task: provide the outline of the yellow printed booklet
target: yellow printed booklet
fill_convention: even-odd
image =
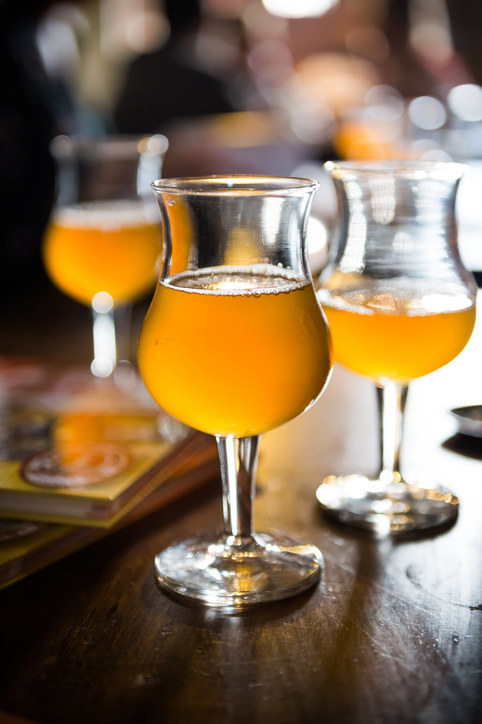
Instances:
[[[0,587],[93,540],[154,510],[219,475],[214,439],[179,424],[160,411],[137,381],[135,389],[119,389],[113,381],[97,380],[86,369],[37,362],[0,359]]]

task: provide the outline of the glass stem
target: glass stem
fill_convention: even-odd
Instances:
[[[403,422],[408,390],[408,385],[402,385],[392,381],[386,381],[382,384],[377,384],[377,397],[379,416],[379,433],[381,466],[380,479],[385,483],[399,482],[403,479],[400,472],[400,455],[403,433]]]
[[[116,338],[113,302],[111,296],[105,293],[100,293],[94,296],[92,303],[94,359],[91,364],[91,369],[94,375],[100,377],[107,377],[114,371],[117,362],[116,343]]]
[[[132,324],[132,305],[128,303],[116,307],[114,315],[115,317],[116,344],[118,361],[123,361],[130,362],[131,357],[130,352],[130,332]]]
[[[223,509],[225,533],[228,538],[235,538],[235,543],[240,544],[243,539],[250,538],[252,534],[252,506],[254,497],[255,475],[257,463],[259,440],[258,436],[239,438],[230,435],[225,437],[220,436],[216,437],[220,461],[223,491]]]

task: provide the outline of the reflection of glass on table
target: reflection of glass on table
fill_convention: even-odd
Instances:
[[[58,166],[58,198],[43,245],[44,263],[50,278],[65,294],[92,308],[94,353],[91,369],[95,376],[107,377],[114,371],[119,359],[128,359],[128,336],[131,303],[144,297],[154,286],[161,249],[158,212],[150,188],[151,181],[160,176],[164,157],[168,144],[164,135],[142,138],[121,137],[81,138],[58,137],[52,144],[52,151]],[[115,316],[119,333],[116,339]]]
[[[327,477],[317,491],[317,497],[326,513],[343,522],[391,534],[434,527],[455,520],[459,500],[448,490],[426,483],[412,484],[404,480],[399,469],[403,414],[410,380],[438,370],[459,354],[469,340],[474,326],[476,286],[472,276],[462,265],[456,243],[454,215],[455,192],[464,169],[460,164],[420,162],[382,162],[360,163],[330,163],[325,166],[334,180],[342,212],[339,237],[333,241],[330,260],[321,277],[319,293],[333,335],[335,359],[350,370],[370,378],[376,382],[380,415],[381,471],[374,479],[358,474]]]

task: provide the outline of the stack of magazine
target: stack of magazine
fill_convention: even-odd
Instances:
[[[84,367],[25,360],[0,359],[0,589],[121,527],[133,522],[214,479],[220,474],[214,439],[179,424],[160,410],[150,399],[138,378],[130,371],[110,380],[97,379]]]

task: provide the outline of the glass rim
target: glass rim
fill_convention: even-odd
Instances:
[[[288,196],[316,189],[320,186],[318,182],[312,179],[298,177],[280,176],[257,174],[213,174],[215,175],[162,178],[152,182],[151,187],[154,192],[178,195],[207,196],[254,196]]]
[[[458,179],[462,177],[467,169],[467,164],[455,161],[443,161],[415,159],[382,159],[380,160],[346,161],[328,161],[324,163],[323,167],[333,178],[340,179],[353,175],[377,175],[381,176],[388,175],[398,175],[407,178],[443,178]]]
[[[51,140],[50,149],[54,157],[61,157],[65,158],[74,157],[94,158],[98,157],[122,159],[148,154],[165,154],[169,146],[168,138],[164,135],[159,133],[152,134],[138,134],[76,135],[59,135]]]

